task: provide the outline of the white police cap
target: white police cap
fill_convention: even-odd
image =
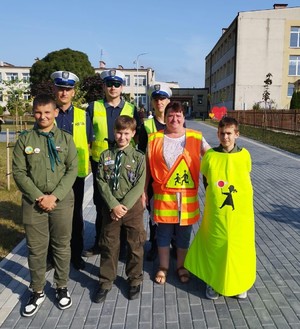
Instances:
[[[117,81],[122,83],[122,85],[125,81],[125,76],[120,70],[112,69],[110,70],[106,70],[102,72],[101,72],[100,76],[101,78],[104,82],[109,81]]]
[[[74,73],[66,71],[57,71],[51,74],[51,79],[55,80],[54,81],[55,86],[69,88],[74,88],[75,84],[75,83],[79,81],[79,79]]]
[[[168,84],[161,82],[155,82],[154,84],[149,87],[149,91],[148,92],[149,96],[153,98],[158,97],[160,97],[171,98],[172,94],[172,92]]]

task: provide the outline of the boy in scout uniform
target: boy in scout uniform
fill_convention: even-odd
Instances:
[[[31,279],[31,285],[32,293],[27,304],[21,314],[27,317],[34,315],[45,298],[44,290],[47,252],[49,241],[52,249],[54,262],[54,282],[56,286],[56,297],[59,309],[65,309],[73,305],[67,287],[69,275],[70,257],[70,242],[72,227],[72,220],[74,201],[72,186],[77,176],[77,152],[71,135],[57,128],[54,123],[57,113],[55,100],[50,95],[39,95],[34,99],[33,108],[36,125],[31,131],[26,131],[21,134],[15,146],[13,154],[13,176],[18,187],[22,193],[22,216],[29,254],[28,261]]]
[[[110,291],[117,274],[117,267],[120,248],[120,232],[121,228],[125,229],[126,234],[127,246],[126,275],[128,276],[129,290],[128,298],[132,300],[139,297],[140,287],[143,277],[142,271],[143,263],[143,247],[146,237],[143,221],[144,206],[141,197],[143,193],[146,173],[145,166],[145,157],[143,153],[135,149],[130,143],[135,134],[136,126],[136,122],[134,118],[126,115],[121,115],[115,120],[114,133],[116,145],[101,153],[98,167],[97,180],[99,190],[101,195],[105,202],[102,212],[103,222],[100,240],[101,255],[100,268],[100,285],[95,295],[94,300],[95,303],[100,303],[104,301],[108,292]]]

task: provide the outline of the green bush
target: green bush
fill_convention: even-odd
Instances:
[[[300,109],[300,91],[294,91],[292,97],[290,105],[290,109]]]

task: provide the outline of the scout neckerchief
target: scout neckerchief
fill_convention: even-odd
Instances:
[[[39,135],[45,136],[47,138],[47,142],[48,152],[50,160],[51,168],[52,172],[54,172],[54,165],[60,162],[60,159],[55,145],[53,137],[54,137],[54,133],[52,132],[46,132],[38,131]]]
[[[114,190],[118,190],[119,186],[120,166],[121,168],[121,159],[124,153],[121,149],[120,151],[118,151],[115,161],[114,176],[113,188]]]

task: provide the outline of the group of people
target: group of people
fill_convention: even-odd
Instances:
[[[57,304],[60,309],[67,309],[73,304],[67,285],[71,263],[76,270],[84,270],[85,258],[101,253],[99,283],[92,301],[99,303],[104,301],[116,278],[120,249],[126,247],[126,274],[128,278],[128,300],[139,298],[143,276],[144,245],[146,238],[143,217],[146,206],[150,214],[149,226],[151,247],[146,260],[153,260],[157,254],[159,264],[154,280],[157,284],[165,284],[169,268],[170,246],[172,242],[176,245],[177,275],[181,283],[188,283],[191,272],[207,283],[206,296],[213,300],[220,295],[245,298],[255,279],[255,248],[252,186],[250,177],[251,159],[248,151],[236,145],[236,139],[239,135],[238,124],[234,119],[225,117],[219,122],[218,135],[220,146],[212,149],[200,132],[185,127],[185,107],[179,102],[171,101],[172,92],[166,83],[155,83],[149,89],[154,116],[141,122],[136,107],[121,97],[125,76],[120,70],[105,70],[101,74],[104,84],[105,99],[90,103],[86,111],[76,107],[72,103],[78,78],[73,72],[57,71],[50,75],[54,82],[56,98],[45,94],[35,96],[33,103],[33,112],[36,122],[33,130],[22,132],[14,148],[13,163],[13,176],[22,194],[23,219],[28,249],[28,261],[31,278],[31,295],[22,313],[26,318],[35,315],[44,300],[45,275],[50,263],[54,271]],[[93,200],[96,208],[95,237],[93,245],[84,251],[84,224],[82,208],[85,178],[89,172],[89,162],[92,170],[94,191]],[[200,218],[198,195],[199,181],[201,172],[206,190],[204,215],[199,229],[190,247],[192,227]]]

